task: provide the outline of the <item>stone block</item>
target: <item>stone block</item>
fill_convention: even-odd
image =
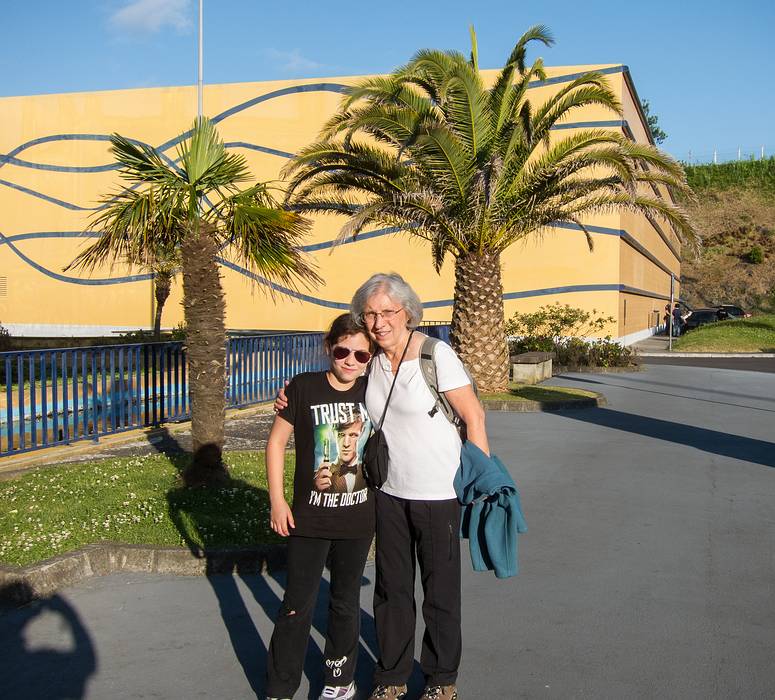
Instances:
[[[536,384],[552,377],[552,359],[545,360],[532,362],[514,362],[512,365],[512,381],[529,385]]]

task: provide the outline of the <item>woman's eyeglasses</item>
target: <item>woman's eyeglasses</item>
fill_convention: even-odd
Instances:
[[[348,357],[353,352],[356,361],[362,364],[367,364],[371,357],[371,353],[364,350],[355,350],[342,346],[335,346],[332,350],[333,357],[338,360],[342,360]]]
[[[389,309],[378,312],[366,312],[359,314],[362,321],[368,324],[373,324],[379,316],[380,317],[388,322],[404,309],[402,307],[397,309]]]

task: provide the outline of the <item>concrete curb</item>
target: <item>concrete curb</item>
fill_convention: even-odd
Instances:
[[[494,411],[513,412],[545,412],[572,409],[580,409],[601,407],[607,405],[605,397],[601,394],[596,394],[596,397],[583,398],[572,400],[552,402],[524,401],[513,401],[497,399],[482,399],[481,403],[486,410]]]
[[[639,364],[633,364],[635,365],[606,367],[583,367],[573,368],[569,366],[556,366],[552,376],[557,376],[558,374],[573,373],[608,374],[616,374],[625,373],[646,371],[646,368]],[[637,357],[641,357],[640,353]]]
[[[50,595],[60,589],[94,576],[101,576],[119,572],[170,574],[192,576],[218,574],[257,574],[283,569],[286,564],[286,545],[272,544],[236,549],[211,550],[197,555],[186,548],[120,544],[111,542],[88,544],[80,549],[23,567],[0,565],[0,606],[19,606]]]
[[[677,352],[639,352],[638,357],[684,358],[732,358],[744,359],[761,358],[775,358],[775,353],[712,353],[690,352]]]

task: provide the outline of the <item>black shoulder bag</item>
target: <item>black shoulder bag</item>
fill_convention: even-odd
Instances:
[[[410,334],[397,368],[379,425],[370,436],[364,448],[364,475],[368,485],[375,489],[380,489],[388,477],[389,451],[388,445],[382,428],[398,375],[413,334],[414,329]]]

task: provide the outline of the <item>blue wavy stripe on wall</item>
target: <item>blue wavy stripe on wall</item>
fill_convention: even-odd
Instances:
[[[224,144],[226,148],[243,148],[256,151],[289,159],[295,157],[296,154],[275,149],[246,142],[238,141],[236,142],[228,142]]]
[[[255,281],[287,296],[319,306],[343,310],[349,309],[349,303],[331,301],[322,299],[305,294],[270,281],[263,277],[249,270],[223,258],[217,258],[218,262],[225,267],[235,271]]]
[[[154,275],[151,273],[113,278],[95,279],[83,279],[65,276],[47,269],[37,263],[24,254],[13,244],[13,240],[25,240],[35,238],[71,238],[84,237],[93,238],[100,235],[94,232],[62,231],[60,232],[41,232],[18,234],[8,237],[0,232],[0,245],[6,245],[21,259],[43,274],[63,282],[91,286],[100,286],[150,280]],[[506,300],[566,293],[601,291],[618,291],[655,298],[666,299],[664,295],[620,284],[592,284],[588,285],[574,285],[504,293],[502,298]],[[340,302],[318,298],[277,284],[245,268],[223,258],[216,258],[220,264],[280,293],[298,300],[320,306],[342,310],[349,308],[349,302]],[[435,308],[452,306],[453,299],[442,299],[422,303],[424,308]],[[377,231],[370,232],[373,236],[391,234],[389,228]]]
[[[570,82],[586,74],[586,72],[580,72],[578,73],[568,74],[557,76],[543,80],[530,81],[529,87],[534,88],[566,82]],[[589,72],[595,72],[603,74],[613,74],[623,72],[628,70],[627,66],[623,65],[619,65],[606,68],[598,69],[593,69]]]
[[[5,155],[0,154],[0,168],[7,164],[15,165],[28,168],[58,172],[68,172],[89,173],[104,172],[120,169],[120,165],[115,163],[93,166],[66,166],[32,162],[16,158],[17,154],[29,148],[45,143],[59,141],[100,141],[105,142],[110,141],[111,136],[104,134],[58,134],[35,139],[19,146],[9,153]],[[162,159],[174,168],[177,161],[171,159],[163,153],[157,151]],[[152,148],[148,143],[132,138],[126,139],[136,145]]]
[[[343,93],[347,90],[349,86],[335,83],[312,83],[312,84],[292,86],[261,95],[246,101],[228,109],[211,118],[211,121],[215,124],[219,123],[227,118],[258,104],[273,99],[292,94],[308,92],[324,92]]]
[[[66,172],[102,172],[117,168],[116,164],[109,164],[98,166],[58,166],[34,163],[14,158],[18,154],[31,147],[52,141],[63,140],[84,140],[109,141],[110,135],[92,134],[63,134],[40,137],[19,146],[4,156],[0,154],[0,169],[7,163],[46,170]],[[261,95],[234,106],[220,113],[212,118],[213,123],[218,123],[257,104],[286,95],[299,93],[324,91],[338,93],[345,93],[349,86],[335,83],[312,83],[314,84],[292,86]],[[576,73],[558,76],[542,81],[531,81],[529,88],[541,87],[547,85],[573,81],[584,73]],[[165,151],[179,143],[190,135],[190,130],[168,140],[155,149],[159,152]],[[612,68],[600,69],[601,73],[615,73],[625,71],[627,66],[617,66]],[[285,152],[269,149],[273,154],[280,155]],[[267,147],[257,146],[257,151]],[[573,128],[566,125],[558,128]],[[132,140],[135,144],[142,142]]]
[[[671,274],[669,269],[641,245],[626,230],[590,225],[585,228],[591,233],[621,237],[624,241],[666,273]],[[89,231],[60,231],[56,232],[30,232],[6,236],[0,239],[0,246],[12,241],[42,239],[47,238],[95,238],[99,236],[99,232]],[[399,229],[391,227],[361,233],[355,240],[350,239],[344,241],[339,245],[346,245],[387,235],[398,233]],[[332,248],[338,243],[335,239],[301,247],[304,252],[313,252]],[[556,222],[551,227],[579,232],[583,230],[577,223]],[[129,278],[114,278],[116,281]],[[36,264],[40,271],[45,269]],[[239,271],[244,268],[231,268]],[[56,274],[51,271],[47,269],[47,273]],[[264,280],[258,280],[270,284]]]
[[[0,167],[7,163],[19,166],[57,172],[97,173],[112,170],[116,170],[121,166],[117,164],[97,166],[62,166],[29,162],[7,156],[0,156]],[[52,203],[69,209],[89,211],[95,211],[105,207],[84,207],[49,196],[38,191],[15,184],[5,180],[0,180],[0,184],[10,187]],[[242,141],[236,141],[224,144],[229,148],[245,148],[288,159],[293,158],[296,154]],[[600,121],[598,122],[583,122],[560,125],[551,129],[571,129],[580,128],[622,126],[622,121]],[[178,159],[172,160],[161,151],[163,145],[155,150],[172,167],[177,168]],[[82,135],[94,139],[102,135]],[[105,136],[103,140],[108,140],[109,136]]]
[[[52,271],[44,267],[33,260],[20,251],[4,234],[0,233],[0,245],[5,244],[22,260],[38,271],[47,276],[62,282],[90,286],[101,286],[142,281],[152,279],[154,274],[150,273],[113,278],[93,279],[84,279],[63,275]]]
[[[54,172],[91,174],[118,170],[121,166],[115,163],[91,166],[70,166],[41,163],[20,159],[11,154],[0,155],[0,168],[7,164],[26,168]],[[599,121],[576,122],[553,126],[550,130],[561,130],[585,128],[600,128],[617,127],[630,129],[625,120],[597,120]],[[224,143],[226,148],[242,148],[256,151],[288,159],[295,157],[295,153],[285,151],[243,141],[233,141]],[[110,135],[92,134],[45,136],[46,141],[66,140],[109,141]],[[179,159],[171,159],[163,152],[171,146],[164,144],[154,149],[164,161],[175,168]],[[37,139],[18,148],[13,152],[18,152],[38,143],[45,139]],[[151,148],[150,145],[135,139],[128,139],[133,143]],[[177,137],[171,145],[177,145],[181,138]]]
[[[95,211],[99,208],[89,207],[83,207],[36,191],[23,186],[0,179],[0,185],[8,187],[64,208],[76,211]]]
[[[3,236],[0,240],[0,246],[14,241],[40,239],[63,238],[98,238],[101,233],[94,231],[54,231],[52,232],[30,232],[6,236]]]

